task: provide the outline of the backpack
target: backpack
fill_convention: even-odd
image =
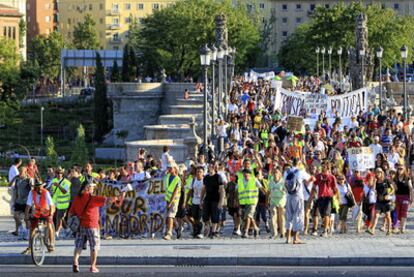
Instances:
[[[296,173],[299,171],[296,169],[294,170],[290,170],[287,174],[286,178],[285,179],[285,187],[288,193],[292,195],[296,193],[300,185],[300,184],[297,177],[296,178]]]

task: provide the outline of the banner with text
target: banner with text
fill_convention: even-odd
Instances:
[[[163,178],[160,177],[151,179],[145,182],[139,182],[135,181],[131,182],[133,190],[128,192],[120,206],[115,203],[100,209],[101,229],[104,234],[123,238],[136,237],[151,237],[158,233],[162,233],[164,225],[164,220],[166,209],[166,203],[164,197],[164,191],[165,193]],[[102,183],[98,184],[97,191],[97,195],[110,196],[120,196],[122,188],[127,184],[114,181],[107,181]]]
[[[321,94],[306,92],[292,92],[285,89],[278,90],[276,93],[275,102],[275,108],[288,115],[305,116],[319,115],[322,111],[326,111],[329,116],[330,113],[333,117],[337,111],[340,117],[351,117],[352,115],[356,115],[361,111],[366,111],[368,108],[368,92],[366,88],[363,88],[358,90],[341,95],[329,96]]]

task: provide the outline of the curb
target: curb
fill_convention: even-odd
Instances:
[[[201,257],[148,257],[108,256],[98,257],[98,263],[101,265],[137,265],[156,266],[160,265],[167,266],[413,266],[414,262],[414,257],[321,257],[298,257],[294,258],[272,257],[213,257],[209,256]],[[0,255],[0,265],[11,264],[32,264],[31,256],[13,255]],[[72,256],[46,256],[44,265],[72,265]],[[85,264],[89,263],[89,257],[83,256],[79,258],[81,264]]]

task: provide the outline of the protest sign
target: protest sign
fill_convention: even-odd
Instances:
[[[287,129],[291,131],[302,131],[303,125],[304,122],[303,117],[295,116],[288,116],[287,121]]]
[[[340,95],[330,96],[328,102],[328,112],[334,113],[339,111],[339,116],[344,117],[350,117],[353,115],[358,115],[360,111],[366,111],[368,107],[368,92],[367,88],[363,88],[358,90],[344,94]]]
[[[362,172],[366,171],[369,169],[375,168],[375,159],[374,154],[372,148],[368,147],[361,147],[357,148],[351,148],[347,150],[348,155],[348,159],[349,165],[351,170],[358,170]]]
[[[325,112],[327,111],[328,103],[328,96],[324,94],[312,93],[310,93],[305,95],[304,107],[307,115],[318,115],[322,113],[320,112]]]
[[[119,206],[115,203],[100,209],[101,229],[103,233],[124,238],[140,236],[144,236],[149,237],[158,233],[162,233],[164,225],[164,220],[166,209],[166,204],[164,196],[165,189],[162,177],[151,179],[145,182],[140,182],[134,181],[130,183],[132,190],[127,192],[123,203]],[[105,181],[97,185],[97,195],[107,196],[119,196],[121,192],[127,185],[123,183],[115,181]]]

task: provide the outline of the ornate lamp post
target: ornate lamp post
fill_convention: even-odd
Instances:
[[[382,82],[382,61],[383,49],[381,46],[376,49],[376,57],[378,58],[379,62],[379,87],[380,93],[379,91],[380,96],[379,107],[380,105],[380,110],[383,110],[383,99]]]
[[[217,101],[218,107],[218,117],[221,118],[222,114],[222,107],[221,109],[222,102],[223,96],[222,98],[223,88],[223,59],[225,52],[223,48],[222,47],[218,47],[217,53],[217,57],[219,65],[219,72],[218,79],[219,77],[218,92],[218,103]]]
[[[324,59],[325,51],[326,51],[324,46],[321,50],[322,58],[322,70],[323,80],[325,83],[325,57]]]
[[[339,85],[342,91],[342,79],[343,81],[342,76],[342,55],[343,51],[342,47],[339,47],[337,51],[338,57],[339,67],[338,72],[339,78],[338,76],[339,81]]]
[[[207,125],[207,84],[208,78],[207,74],[208,70],[208,66],[210,65],[211,56],[211,52],[206,43],[200,50],[200,60],[203,72],[204,84],[204,91],[203,112],[204,110],[203,119],[204,129],[203,136],[204,152],[206,157],[208,157],[208,133],[207,135],[208,130]]]
[[[359,51],[360,58],[361,64],[361,79],[362,87],[366,86],[365,85],[365,75],[364,77],[365,73],[364,70],[365,64],[364,66],[365,58],[365,49],[363,48],[362,47]]]
[[[216,92],[215,83],[215,68],[217,57],[217,48],[213,45],[212,44],[211,51],[211,60],[212,76],[211,95],[211,117],[212,121],[211,134],[211,141],[214,137],[215,133],[215,96]]]
[[[332,78],[331,77],[332,72],[331,63],[332,50],[332,46],[330,46],[328,50],[329,60],[329,71],[328,75],[329,77],[329,81],[330,83]]]
[[[317,77],[319,77],[319,57],[320,49],[318,46],[315,51],[316,55],[317,65]]]
[[[401,56],[403,60],[403,84],[404,102],[403,106],[404,112],[403,110],[404,114],[405,121],[407,121],[409,118],[408,103],[406,85],[406,62],[408,54],[408,50],[406,46],[404,45],[403,45],[400,50],[401,52]]]

